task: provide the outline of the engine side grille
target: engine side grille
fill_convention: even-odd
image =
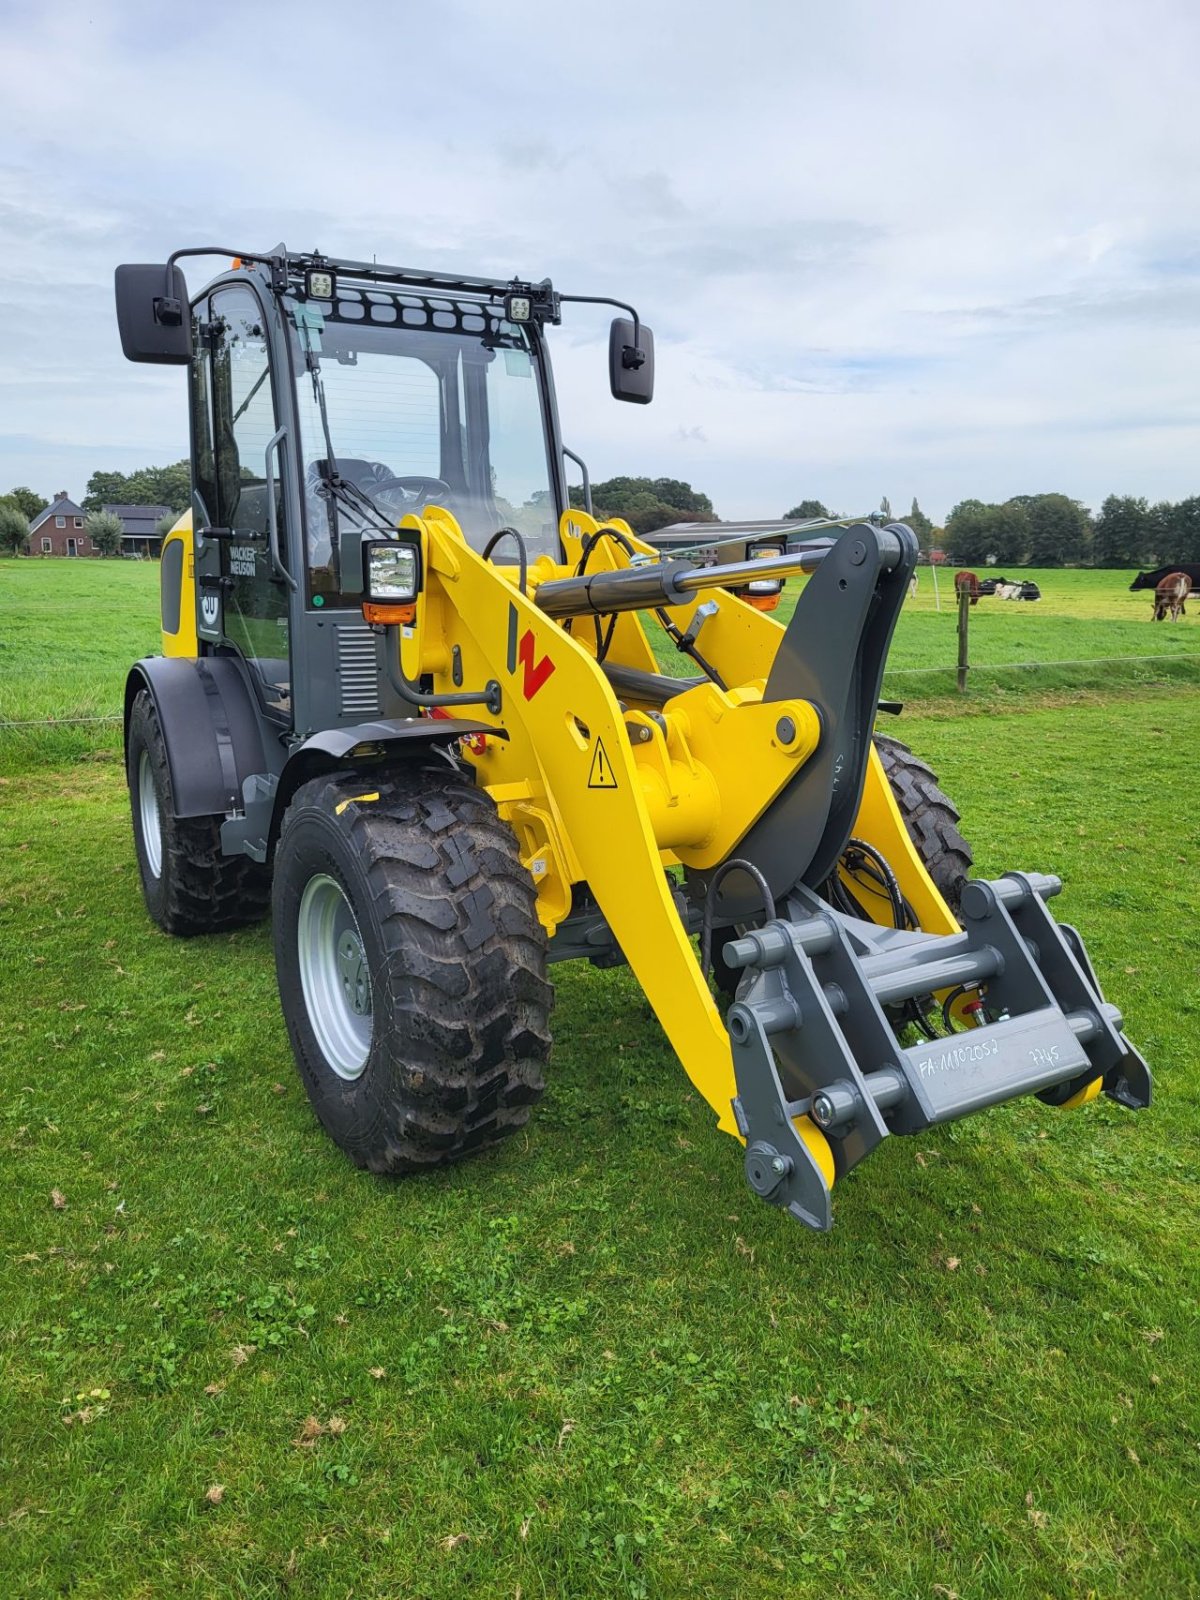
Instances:
[[[336,626],[340,716],[375,717],[380,714],[378,649],[376,635],[366,625],[340,624]]]

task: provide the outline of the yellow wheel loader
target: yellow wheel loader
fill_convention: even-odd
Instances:
[[[913,1133],[1022,1094],[1074,1106],[1103,1091],[1130,1108],[1149,1104],[1150,1075],[1103,996],[1078,934],[1047,911],[1059,880],[1022,872],[975,882],[956,814],[924,763],[875,729],[885,658],[918,551],[910,529],[870,520],[803,531],[758,525],[701,531],[710,548],[689,555],[687,531],[659,548],[572,505],[551,373],[547,333],[571,302],[613,305],[608,374],[615,399],[646,404],[653,391],[653,335],[630,306],[529,281],[468,278],[287,251],[233,252],[234,264],[190,299],[179,259],[118,267],[117,316],[126,356],[189,368],[193,504],[161,551],[163,655],[138,662],[127,677],[125,739],[137,858],[149,913],[172,935],[214,933],[271,913],[281,1002],[297,1065],[318,1118],[356,1163],[377,1172],[409,1172],[454,1160],[523,1126],[542,1091],[551,1048],[549,963],[570,959],[631,966],[687,1075],[744,1152],[750,1188],[813,1228],[829,1228],[833,1185],[890,1133]],[[786,578],[808,576],[786,627],[767,608]]]

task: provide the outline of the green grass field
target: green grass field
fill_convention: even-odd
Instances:
[[[559,966],[550,1090],[526,1132],[500,1152],[430,1178],[386,1182],[355,1171],[316,1126],[293,1069],[278,1011],[268,928],[183,944],[153,930],[142,909],[113,729],[0,730],[0,1132],[8,1162],[1,1202],[0,1595],[112,1597],[640,1597],[1180,1597],[1200,1595],[1200,1113],[1200,947],[1195,796],[1197,689],[1118,676],[1111,687],[990,701],[986,725],[935,695],[889,726],[938,766],[987,875],[1016,866],[1060,872],[1067,886],[1055,909],[1083,931],[1104,983],[1157,1075],[1155,1106],[1136,1118],[1104,1102],[1067,1114],[1023,1101],[914,1140],[892,1139],[836,1192],[833,1235],[813,1236],[749,1195],[736,1143],[715,1133],[628,973]],[[0,720],[112,712],[128,659],[155,646],[154,569],[130,564],[0,562]],[[1121,574],[1044,574],[1047,603],[979,617],[979,645],[1115,655],[1200,647],[1195,621],[1153,628]],[[925,609],[925,576],[895,654],[915,666],[955,622]]]
[[[1148,594],[1128,592],[1131,572],[1034,571],[1045,598],[1035,605],[984,598],[971,612],[969,696],[954,693],[957,616],[950,572],[940,577],[942,610],[937,611],[930,568],[921,568],[919,595],[906,602],[891,654],[884,692],[930,714],[985,713],[1075,695],[1200,686],[1200,602],[1180,624],[1152,624]],[[154,562],[0,561],[0,723],[56,721],[56,726],[7,727],[5,743],[10,759],[74,759],[115,749],[120,739],[112,726],[61,720],[118,714],[127,662],[158,649],[157,600],[158,568]],[[659,637],[666,669],[685,674],[695,669]],[[775,616],[786,622],[800,587],[791,586]]]

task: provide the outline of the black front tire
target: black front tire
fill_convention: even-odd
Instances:
[[[876,733],[874,741],[905,825],[930,878],[954,914],[958,915],[963,891],[973,863],[972,849],[959,830],[960,813],[941,788],[934,771],[899,740]]]
[[[157,709],[149,692],[141,689],[132,703],[126,742],[128,780],[136,854],[145,902],[151,917],[167,934],[189,936],[228,931],[262,919],[269,907],[270,871],[245,856],[222,856],[219,816],[176,818],[170,771]]]
[[[935,772],[902,742],[886,735],[874,734],[874,742],[901,815],[927,873],[953,913],[958,916],[962,892],[973,864],[972,849],[958,828],[960,813],[940,786]],[[728,967],[723,956],[723,946],[733,930],[718,930],[711,957],[712,970],[718,989],[728,1002],[735,998],[741,973]]]
[[[401,1173],[446,1164],[497,1142],[523,1126],[544,1089],[552,992],[546,977],[546,938],[536,915],[534,885],[520,861],[514,836],[485,792],[443,765],[361,777],[340,773],[312,780],[297,790],[286,813],[276,851],[273,903],[275,953],[282,1007],[298,1069],[316,1115],[332,1138],[358,1165],[379,1173]]]

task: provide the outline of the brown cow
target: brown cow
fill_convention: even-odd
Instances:
[[[1154,592],[1153,621],[1163,621],[1169,612],[1173,622],[1186,613],[1185,601],[1192,589],[1192,579],[1184,572],[1174,572],[1159,581]]]
[[[970,605],[977,605],[980,592],[980,584],[977,574],[971,571],[963,569],[955,573],[954,582],[956,594],[960,594],[965,590],[970,596]]]

